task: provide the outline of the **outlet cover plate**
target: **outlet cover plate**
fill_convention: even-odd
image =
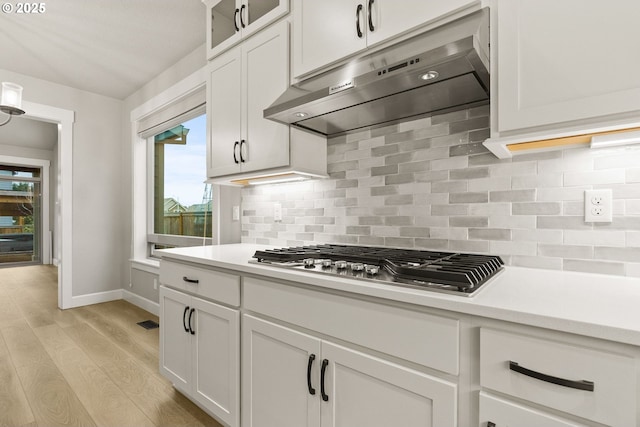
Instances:
[[[607,223],[612,222],[612,189],[601,189],[599,190],[585,190],[585,198],[584,202],[585,210],[585,222],[590,222],[599,223],[603,222]]]

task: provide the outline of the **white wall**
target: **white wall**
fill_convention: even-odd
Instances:
[[[122,272],[125,266],[121,231],[129,220],[130,216],[126,211],[122,189],[123,174],[128,166],[122,164],[122,152],[126,151],[127,143],[122,137],[122,119],[123,101],[118,100],[0,69],[0,81],[10,81],[24,86],[23,100],[74,111],[75,117],[73,140],[73,283],[72,295],[77,296],[120,289],[122,285]]]
[[[203,67],[207,64],[205,46],[204,44],[198,48],[124,100],[122,119],[123,124],[122,137],[126,142],[126,147],[121,154],[121,162],[124,167],[121,191],[123,198],[123,212],[126,212],[127,218],[126,225],[121,229],[122,249],[126,266],[122,273],[122,280],[123,288],[146,299],[158,302],[158,290],[147,289],[153,286],[153,281],[148,279],[155,274],[138,270],[133,272],[129,266],[129,260],[132,256],[131,251],[131,240],[132,226],[131,221],[132,197],[146,197],[145,194],[132,194],[132,158],[131,135],[131,111],[158,95],[172,86]]]

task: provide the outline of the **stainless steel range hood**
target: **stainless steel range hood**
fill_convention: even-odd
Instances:
[[[373,127],[377,127],[425,116],[463,109],[489,103],[488,40],[489,10],[484,9],[370,55],[365,56],[326,73],[303,81],[291,87],[264,111],[264,117],[273,120],[325,135],[332,136]]]

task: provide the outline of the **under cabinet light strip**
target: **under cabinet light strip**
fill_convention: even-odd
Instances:
[[[640,143],[640,131],[631,131],[616,134],[594,135],[591,139],[591,148],[599,148],[626,145],[636,144]]]
[[[512,152],[517,152],[537,149],[541,149],[566,146],[589,145],[594,137],[609,136],[613,138],[621,138],[618,134],[631,133],[638,133],[640,128],[636,127],[635,128],[631,128],[585,134],[557,138],[532,141],[521,143],[517,143],[507,144],[507,149]]]

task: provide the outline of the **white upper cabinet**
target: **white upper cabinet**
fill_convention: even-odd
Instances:
[[[475,2],[466,0],[343,0],[293,0],[294,25],[293,44],[293,76],[297,77],[330,64],[379,43],[428,23],[435,21],[443,16]]]
[[[636,20],[640,15],[640,3],[636,0],[622,0],[607,2],[572,0],[554,1],[498,0],[492,16],[493,24],[492,62],[494,66],[492,101],[495,114],[492,126],[492,139],[531,134],[553,137],[559,136],[562,130],[573,130],[573,134],[609,123],[631,120],[640,110],[640,56],[638,46],[640,30]]]
[[[289,12],[289,0],[203,0],[206,6],[207,14],[207,58],[211,59],[255,32]]]
[[[210,63],[210,73],[208,85],[207,114],[209,123],[208,177],[216,177],[289,165],[289,131],[288,126],[264,119],[263,110],[285,91],[289,84],[288,59],[288,23],[282,22],[248,40],[240,46],[221,55]]]

